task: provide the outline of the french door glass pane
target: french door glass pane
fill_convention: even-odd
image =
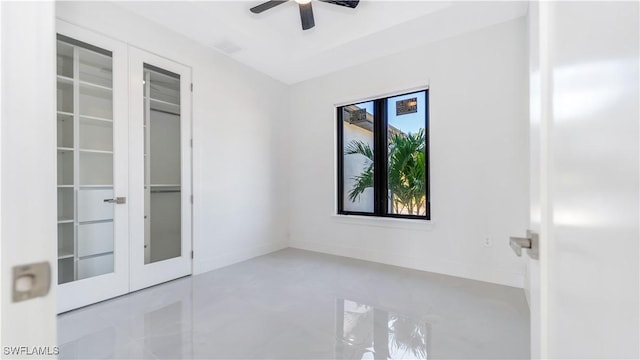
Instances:
[[[374,212],[374,198],[373,183],[374,177],[373,154],[374,147],[373,126],[373,102],[361,103],[342,107],[343,156],[343,210],[354,212]]]
[[[388,150],[387,172],[388,194],[388,213],[392,214],[415,215],[426,216],[426,191],[427,187],[426,176],[426,137],[425,133],[426,105],[425,92],[421,91],[387,99],[387,128]]]
[[[59,35],[57,45],[57,107],[58,231],[58,283],[60,284],[114,272],[114,204],[106,201],[114,197],[113,184],[113,118],[112,63],[111,52]]]
[[[181,234],[181,139],[180,126],[181,122],[180,103],[180,75],[146,64],[144,64],[144,153],[145,225],[145,264],[148,264],[181,256],[182,241]]]

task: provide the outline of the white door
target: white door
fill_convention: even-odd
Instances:
[[[191,71],[188,67],[138,49],[129,47],[130,89],[130,192],[131,196],[130,211],[131,237],[131,291],[192,274],[191,224]]]
[[[55,191],[56,173],[54,149],[55,145],[55,95],[54,91],[55,77],[55,11],[53,2],[0,2],[1,84],[0,108],[1,112],[1,213],[0,269],[1,279],[0,317],[2,321],[0,332],[0,342],[2,349],[2,358],[41,358],[56,354],[56,288],[54,280],[56,275],[56,239],[55,230],[56,198]],[[33,282],[22,282],[20,288],[24,291],[37,284],[50,285],[44,295],[20,301],[14,301],[12,275],[15,267],[42,262],[49,264],[50,274],[36,277]]]
[[[128,187],[128,108],[127,49],[124,44],[59,20],[56,27],[57,37],[57,121],[57,142],[58,258],[57,262],[59,291],[58,311],[63,312],[120,295],[129,291]]]
[[[532,83],[531,124],[532,227],[540,230],[540,261],[529,262],[532,333],[532,356],[550,358],[639,358],[639,352],[639,214],[639,79],[639,4],[635,2],[540,2],[531,6]]]

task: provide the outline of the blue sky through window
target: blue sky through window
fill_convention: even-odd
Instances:
[[[388,124],[400,130],[405,133],[417,133],[418,130],[425,127],[425,113],[426,109],[425,102],[425,91],[414,93],[399,96],[388,99],[387,108],[387,114]],[[417,112],[398,116],[396,116],[396,102],[402,100],[414,98],[417,98]]]
[[[425,101],[425,92],[423,91],[394,97],[388,99],[387,112],[388,124],[400,130],[405,133],[417,133],[418,130],[425,127],[426,110]],[[417,98],[417,112],[398,116],[396,114],[396,102],[402,100],[413,98],[413,97]],[[362,109],[364,108],[369,114],[373,114],[373,101],[356,104],[356,106]]]

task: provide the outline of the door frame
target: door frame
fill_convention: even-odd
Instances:
[[[58,19],[56,23],[56,33],[108,50],[112,52],[112,69],[113,83],[112,87],[113,115],[113,140],[114,144],[113,159],[113,187],[114,197],[129,197],[128,173],[129,169],[128,106],[129,95],[127,73],[127,46],[121,42]],[[129,213],[129,204],[114,204],[114,271],[111,273],[66,283],[58,285],[58,313],[64,312],[121,295],[129,292]]]
[[[529,160],[530,180],[530,229],[539,234],[539,259],[527,258],[527,270],[525,282],[525,288],[530,310],[530,346],[531,358],[536,359],[547,357],[547,311],[546,292],[548,287],[547,266],[548,257],[549,221],[551,207],[548,189],[549,163],[549,148],[550,144],[549,133],[551,122],[552,89],[549,47],[549,12],[548,3],[539,2],[530,3],[528,15],[529,67],[529,144],[530,156]]]
[[[192,250],[192,149],[191,145],[192,133],[192,108],[191,91],[192,71],[190,67],[129,45],[129,82],[130,96],[129,108],[130,172],[129,185],[131,197],[130,206],[130,292],[192,274],[193,261]],[[181,256],[144,265],[145,252],[144,245],[144,173],[143,139],[144,99],[142,83],[143,77],[143,66],[146,63],[180,75],[180,86],[181,172]]]

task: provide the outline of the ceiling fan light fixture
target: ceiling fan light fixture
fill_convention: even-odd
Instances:
[[[303,30],[309,30],[315,26],[315,22],[313,14],[312,3],[311,5],[312,0],[294,0],[298,5],[300,12],[301,25]],[[276,6],[286,3],[291,0],[270,0],[250,8],[250,11],[255,14],[259,14]],[[320,0],[318,1],[348,7],[353,9],[358,6],[359,0]]]

